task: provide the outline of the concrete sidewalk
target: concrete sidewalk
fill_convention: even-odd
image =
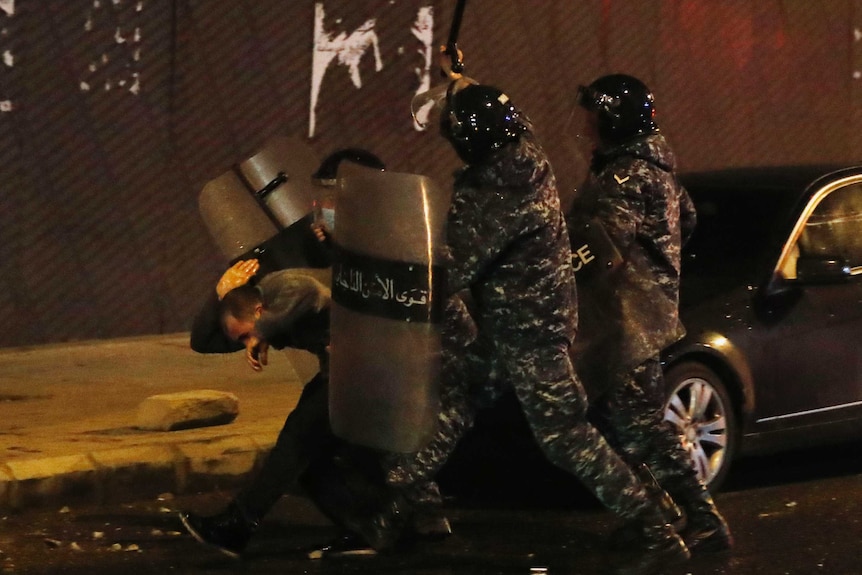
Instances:
[[[241,353],[201,355],[190,351],[187,333],[0,350],[0,511],[39,506],[61,506],[80,501],[99,502],[130,500],[166,492],[185,493],[201,489],[232,488],[259,465],[272,446],[288,412],[295,406],[304,383],[317,371],[316,358],[304,352],[270,351],[270,365],[260,373],[252,372]],[[176,431],[143,431],[135,428],[138,406],[149,396],[195,390],[215,390],[233,393],[239,398],[239,415],[229,424]]]

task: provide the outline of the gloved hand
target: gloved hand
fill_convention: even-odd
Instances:
[[[463,77],[463,74],[452,70],[452,60],[450,55],[446,46],[440,46],[440,55],[439,60],[442,76],[450,80],[456,80]],[[463,53],[459,48],[457,51],[459,62],[463,62]]]
[[[225,271],[216,286],[216,290],[219,300],[223,299],[225,295],[231,290],[246,284],[257,272],[259,268],[259,263],[257,259],[251,259],[249,260],[243,260],[239,261]]]

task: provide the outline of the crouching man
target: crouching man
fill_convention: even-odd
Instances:
[[[246,360],[254,371],[260,371],[266,366],[269,348],[292,348],[312,352],[319,360],[319,371],[304,387],[298,403],[288,415],[273,448],[259,471],[249,484],[239,491],[223,512],[207,517],[188,512],[179,513],[182,524],[196,539],[234,558],[239,558],[263,518],[287,490],[300,483],[314,502],[341,530],[341,534],[331,543],[313,551],[310,557],[369,554],[394,546],[393,531],[387,521],[402,521],[397,499],[387,498],[378,460],[380,454],[351,445],[335,436],[330,427],[328,408],[330,269],[286,269],[267,274],[253,285],[252,280],[259,268],[257,260],[239,261],[226,271],[194,321],[191,336],[191,348],[198,353],[226,353],[244,350]],[[443,536],[450,534],[448,520],[442,516],[413,529],[418,535]],[[378,508],[377,499],[391,501],[389,512],[374,522],[356,520],[368,508]],[[433,499],[440,496],[435,483],[428,483],[425,488]],[[347,526],[358,526],[358,532]]]

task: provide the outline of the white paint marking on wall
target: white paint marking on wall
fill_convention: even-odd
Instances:
[[[104,33],[106,26],[113,26],[110,45],[103,46],[104,51],[100,56],[89,63],[83,76],[79,82],[79,89],[84,92],[91,91],[92,86],[101,84],[104,92],[110,91],[115,87],[135,95],[141,92],[141,78],[138,66],[141,60],[141,49],[142,35],[140,26],[130,25],[132,21],[140,21],[145,1],[139,0],[133,4],[122,0],[112,0],[108,3],[101,0],[93,0],[91,7],[86,15],[83,26],[86,33],[103,33],[103,37],[108,38]],[[121,25],[115,25],[116,18],[104,17],[107,11],[120,17]],[[103,78],[96,79],[94,76],[102,71]]]
[[[0,12],[4,13],[6,17],[12,17],[15,13],[15,4],[14,0],[0,0]],[[2,52],[2,60],[4,65],[10,68],[14,66],[14,56],[11,50],[7,49]],[[11,99],[0,100],[0,113],[7,113],[13,111],[14,105]],[[8,30],[4,26],[0,35],[4,38],[8,36]],[[0,93],[0,97],[2,97],[3,93]]]
[[[362,89],[362,80],[359,69],[360,62],[369,48],[373,48],[376,72],[382,70],[383,66],[377,35],[375,29],[377,19],[371,18],[350,34],[343,32],[335,36],[324,29],[325,11],[322,2],[316,2],[315,7],[314,30],[314,40],[309,118],[309,138],[315,135],[317,118],[316,113],[324,78],[332,62],[348,67],[351,80],[357,89]],[[434,56],[433,29],[434,22],[432,6],[419,7],[411,32],[421,45],[418,51],[423,65],[413,68],[419,80],[418,94],[428,90],[430,86],[430,72]],[[433,102],[421,108],[413,125],[416,130],[425,129],[417,122],[427,120]],[[400,46],[397,50],[399,55],[404,54],[404,48]],[[342,19],[336,19],[335,24],[340,26]],[[394,5],[396,1],[390,0],[390,5]]]
[[[136,95],[140,94],[140,74],[136,72],[132,74],[132,76],[134,81],[130,87],[128,91]]]
[[[357,89],[362,89],[362,80],[359,70],[359,63],[369,48],[373,48],[376,72],[382,70],[383,64],[380,54],[378,38],[375,31],[376,19],[369,19],[354,31],[349,34],[342,32],[335,36],[325,31],[324,27],[325,13],[323,4],[319,2],[315,4],[314,35],[309,123],[309,137],[313,137],[316,129],[316,109],[320,94],[320,90],[327,70],[333,61],[348,68],[351,80]]]
[[[416,95],[430,89],[430,71],[433,59],[433,24],[433,6],[427,6],[419,9],[416,20],[411,31],[414,36],[422,45],[417,51],[423,59],[424,65],[414,69],[419,81],[419,86],[416,91]],[[434,101],[430,101],[415,112],[413,123],[414,129],[418,131],[424,131],[427,127],[430,112],[434,105]]]

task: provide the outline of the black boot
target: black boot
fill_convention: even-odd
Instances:
[[[451,525],[448,519],[437,506],[429,507],[422,506],[415,511],[410,529],[412,535],[415,539],[429,541],[440,541],[452,535]]]
[[[716,507],[712,498],[704,488],[687,496],[681,495],[679,500],[686,516],[686,526],[680,533],[686,544],[693,553],[702,552],[714,552],[728,550],[733,546],[733,539],[728,525]]]
[[[346,451],[336,456],[317,460],[300,478],[301,484],[317,507],[342,531],[350,534],[349,540],[351,546],[358,542],[377,551],[391,550],[401,537],[406,527],[412,519],[412,510],[403,495],[386,487],[382,477],[374,476],[378,469],[367,470],[362,468],[361,461],[354,454]]]
[[[308,559],[317,559],[351,557],[374,556],[378,553],[374,548],[364,541],[362,537],[356,534],[346,531],[344,531],[335,538],[322,546],[317,546],[310,548],[307,552]]]
[[[409,538],[415,541],[440,541],[452,535],[451,525],[443,510],[443,498],[436,483],[432,481],[417,484],[401,490],[404,500],[410,503],[413,509],[413,515],[411,523],[407,529]]]
[[[222,513],[212,516],[205,517],[190,513],[180,512],[179,516],[185,528],[195,539],[202,543],[213,547],[230,557],[238,559],[258,525],[258,521],[252,519],[247,516],[236,502],[232,502]]]
[[[685,520],[685,514],[668,492],[661,487],[654,475],[647,465],[642,464],[635,468],[636,473],[643,483],[646,488],[649,495],[659,503],[663,514],[667,522],[676,530],[682,527]]]
[[[685,544],[670,525],[666,523],[660,511],[656,508],[635,521],[631,529],[637,529],[638,537],[632,543],[628,550],[614,565],[612,571],[613,575],[653,575],[657,573],[663,568],[680,563],[690,559],[691,555]]]
[[[394,549],[396,545],[405,533],[405,528],[413,522],[413,515],[411,506],[401,497],[396,493],[391,493],[389,498],[383,501],[377,512],[368,517],[349,517],[345,519],[345,523],[350,530],[360,534],[365,541],[377,551],[385,551]]]
[[[661,487],[647,465],[642,464],[633,469],[642,482],[650,499],[660,507],[665,520],[675,531],[679,532],[685,524],[685,514],[668,492]],[[633,522],[624,525],[612,533],[609,538],[610,549],[619,550],[628,549],[631,545],[635,544],[640,536],[641,526]]]

